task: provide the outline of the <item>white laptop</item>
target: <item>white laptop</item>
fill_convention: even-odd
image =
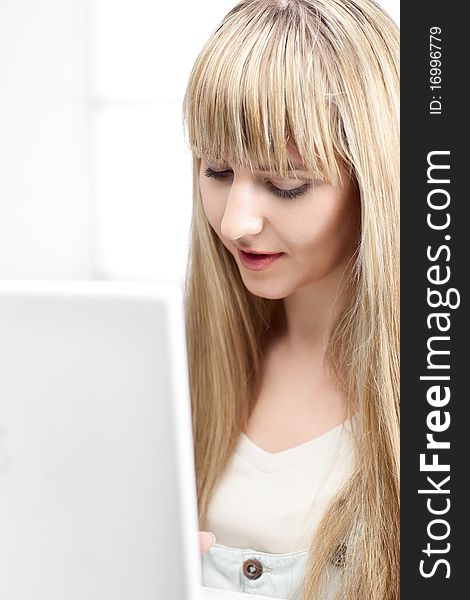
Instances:
[[[218,599],[267,600],[261,597],[202,588],[199,551],[182,296],[179,286],[149,282],[78,282],[0,281],[0,600],[201,600]]]

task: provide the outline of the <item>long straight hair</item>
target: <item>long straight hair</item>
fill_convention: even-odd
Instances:
[[[302,599],[322,599],[333,569],[339,576],[336,597],[354,600],[396,600],[399,596],[399,189],[398,29],[388,15],[372,0],[242,0],[226,16],[205,45],[193,67],[183,103],[194,167],[193,212],[186,289],[187,332],[200,528],[204,529],[212,494],[244,430],[259,391],[264,337],[269,330],[276,301],[253,296],[244,286],[234,259],[219,239],[204,214],[198,181],[201,157],[227,160],[256,169],[267,166],[274,172],[285,175],[290,166],[287,145],[292,142],[313,177],[335,183],[340,180],[341,167],[345,167],[357,184],[361,205],[360,233],[353,266],[348,276],[349,302],[334,325],[327,347],[327,360],[347,398],[349,415],[355,414],[354,437],[357,469],[341,491],[331,501],[311,541],[302,592]]]

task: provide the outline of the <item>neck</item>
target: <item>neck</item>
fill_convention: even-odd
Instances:
[[[343,278],[346,263],[342,263],[325,277],[318,281],[298,289],[289,296],[283,299],[279,305],[273,324],[277,334],[281,336],[287,345],[292,348],[298,348],[325,349],[327,341],[337,318],[346,305],[347,299],[347,293],[345,289]]]

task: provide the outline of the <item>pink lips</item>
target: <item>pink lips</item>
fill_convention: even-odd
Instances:
[[[265,270],[274,262],[281,257],[283,253],[255,253],[245,252],[239,249],[238,248],[238,253],[241,261],[244,266],[250,270],[257,271]]]

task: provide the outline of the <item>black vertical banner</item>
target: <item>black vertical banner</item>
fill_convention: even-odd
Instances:
[[[470,547],[467,543],[470,499],[467,484],[470,480],[470,432],[468,418],[469,394],[464,383],[465,374],[470,372],[470,353],[468,349],[468,283],[470,268],[470,227],[466,220],[470,203],[469,176],[469,102],[467,95],[469,77],[468,22],[464,15],[465,3],[429,1],[401,3],[401,274],[401,418],[402,485],[401,534],[401,600],[422,598],[451,600],[469,597],[468,587]]]

